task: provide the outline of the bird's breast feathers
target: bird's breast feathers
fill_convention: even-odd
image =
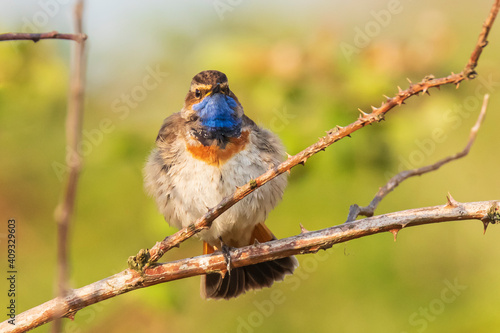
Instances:
[[[221,166],[234,156],[244,150],[249,143],[250,135],[250,130],[242,130],[240,137],[234,138],[229,138],[227,143],[222,147],[214,142],[212,145],[207,146],[198,141],[195,137],[191,136],[187,139],[186,145],[186,149],[194,158],[202,161],[210,165],[217,166]]]
[[[146,186],[149,192],[155,196],[160,210],[170,224],[179,228],[187,226],[205,213],[207,209],[216,205],[225,197],[232,194],[236,189],[280,162],[281,146],[277,146],[279,153],[272,154],[264,153],[256,142],[259,142],[258,135],[249,128],[243,128],[240,138],[231,138],[224,148],[217,145],[204,146],[192,137],[178,138],[169,144],[161,143],[159,149],[153,152],[146,166]],[[213,245],[218,243],[218,237],[222,236],[225,242],[233,246],[248,245],[253,227],[265,220],[268,214],[280,200],[287,182],[286,175],[281,175],[242,200],[217,219],[209,230],[200,233],[201,238]],[[168,151],[175,148],[176,153]],[[168,155],[170,162],[165,162]]]

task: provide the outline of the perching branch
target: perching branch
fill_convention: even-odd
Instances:
[[[216,218],[243,198],[271,180],[299,164],[304,164],[310,157],[367,125],[384,120],[385,114],[395,107],[402,104],[410,97],[422,93],[428,93],[429,88],[438,87],[447,84],[454,84],[458,87],[463,80],[475,78],[477,74],[475,70],[478,60],[483,48],[487,45],[487,37],[500,7],[500,0],[495,1],[483,26],[477,42],[469,59],[464,69],[458,74],[453,73],[445,77],[435,78],[431,75],[424,78],[420,83],[411,84],[405,91],[398,87],[398,94],[392,98],[386,97],[386,101],[377,108],[372,105],[372,112],[368,114],[361,110],[358,120],[345,127],[338,126],[328,131],[326,136],[322,137],[319,141],[297,154],[289,157],[286,161],[237,189],[232,195],[225,198],[216,206],[208,210],[204,215],[187,227],[180,230],[174,234],[157,243],[149,250],[148,254],[139,253],[150,258],[145,265],[150,265],[158,261],[164,253],[203,230],[208,229]],[[139,269],[144,265],[138,255],[129,259],[130,265]]]
[[[353,239],[384,232],[390,232],[395,233],[404,228],[414,226],[452,221],[471,220],[480,220],[486,223],[495,223],[500,222],[500,201],[489,201],[465,203],[458,203],[449,196],[447,205],[414,209],[367,218],[317,231],[309,232],[304,232],[299,235],[256,245],[233,249],[231,253],[231,264],[235,267],[239,267],[299,254],[314,253],[322,249],[327,249],[336,244],[349,241]],[[141,274],[131,269],[127,269],[119,273],[81,288],[74,290],[63,299],[57,298],[26,311],[16,316],[16,325],[12,326],[6,322],[0,323],[0,332],[22,332],[39,326],[55,319],[57,306],[62,306],[64,310],[63,317],[73,318],[75,313],[82,308],[127,292],[161,283],[204,274],[211,272],[225,270],[227,265],[223,254],[215,253],[156,265],[147,269]]]
[[[10,33],[0,34],[0,41],[25,40],[30,40],[36,43],[37,42],[42,39],[55,39],[72,40],[81,43],[87,39],[87,35],[82,33],[72,34],[63,34],[56,31],[44,33]]]
[[[484,97],[481,111],[475,124],[471,129],[468,142],[465,148],[460,152],[445,158],[433,164],[410,170],[405,170],[399,173],[390,179],[385,186],[379,189],[376,195],[369,205],[361,207],[356,204],[350,206],[348,217],[346,222],[354,221],[360,215],[369,217],[373,216],[375,210],[384,197],[397,187],[403,181],[411,177],[424,174],[438,169],[443,165],[466,156],[469,152],[471,147],[474,142],[480,127],[484,119],[486,112],[489,96],[487,93]]]
[[[55,216],[58,228],[58,262],[57,293],[60,298],[64,298],[68,292],[69,286],[68,251],[69,247],[68,242],[68,238],[71,218],[73,214],[82,159],[79,153],[77,153],[82,134],[82,126],[84,103],[85,59],[85,42],[82,40],[74,46],[73,59],[69,93],[66,126],[66,137],[67,145],[71,148],[68,153],[72,155],[67,159],[69,162],[69,172],[64,197],[56,209]],[[83,0],[79,0],[76,4],[74,13],[75,19],[75,29],[78,35],[82,35]],[[55,311],[60,314],[54,323],[52,332],[57,333],[61,331],[61,323],[60,318],[63,312],[62,308]]]

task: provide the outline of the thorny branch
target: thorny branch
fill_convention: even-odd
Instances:
[[[358,120],[345,127],[338,126],[328,131],[326,136],[322,137],[319,141],[295,155],[290,157],[284,162],[237,189],[232,195],[225,198],[216,206],[208,210],[208,212],[189,226],[180,230],[174,234],[157,243],[145,254],[143,250],[135,257],[129,258],[129,263],[136,268],[140,269],[143,264],[138,260],[139,255],[149,257],[146,266],[153,264],[161,258],[163,254],[201,231],[209,228],[214,220],[229,208],[255,190],[281,174],[288,171],[293,167],[299,164],[304,164],[310,157],[343,138],[370,124],[384,120],[385,114],[395,107],[402,104],[410,97],[422,93],[429,93],[429,89],[447,84],[455,84],[457,88],[464,79],[473,79],[478,74],[474,71],[483,48],[487,45],[487,37],[497,15],[500,5],[500,0],[496,0],[493,5],[487,18],[483,25],[479,38],[465,67],[460,73],[453,73],[445,77],[439,78],[429,75],[420,82],[414,84],[410,82],[410,86],[405,91],[398,87],[398,94],[391,98],[386,96],[386,100],[379,108],[372,106],[372,113],[366,113],[361,110]]]
[[[349,241],[353,239],[384,232],[396,233],[406,227],[451,221],[480,220],[486,223],[500,223],[500,201],[489,201],[465,203],[458,203],[449,196],[447,205],[414,209],[367,218],[317,231],[304,232],[296,236],[232,250],[231,255],[231,264],[235,267],[239,267],[298,254],[314,253],[322,249],[327,249],[336,244]],[[64,308],[64,317],[73,318],[76,312],[83,308],[93,304],[136,289],[144,288],[157,284],[204,274],[208,271],[214,272],[224,270],[227,264],[224,256],[220,251],[209,255],[204,255],[167,263],[158,264],[139,273],[131,269],[127,269],[117,274],[78,289],[74,290],[63,299],[54,299],[17,315],[15,328],[6,322],[0,323],[0,332],[21,332],[41,325],[55,319],[58,304]]]
[[[475,47],[466,66],[463,71],[466,75],[467,78],[473,78],[478,74],[474,71],[477,66],[477,63],[482,52],[484,48],[488,43],[487,38],[500,8],[499,0],[496,0],[491,9],[489,14],[487,18],[483,24],[483,27]]]
[[[30,40],[36,43],[37,42],[42,39],[55,39],[72,40],[81,43],[87,39],[87,35],[82,33],[72,34],[66,34],[60,33],[56,31],[41,33],[10,33],[0,34],[0,41],[25,40]]]
[[[424,174],[438,169],[443,165],[466,156],[469,152],[471,147],[474,142],[480,127],[484,119],[486,112],[489,96],[487,93],[484,97],[483,103],[480,114],[475,124],[471,129],[468,142],[466,146],[462,151],[447,157],[433,164],[418,168],[409,170],[405,170],[399,173],[390,179],[385,186],[379,189],[376,195],[369,205],[361,207],[356,204],[350,206],[348,217],[346,222],[354,221],[359,215],[370,217],[374,214],[375,210],[384,197],[397,187],[402,182],[408,178],[415,176]]]

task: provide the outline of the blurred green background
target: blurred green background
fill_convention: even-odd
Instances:
[[[398,86],[408,87],[407,77],[415,82],[430,74],[440,77],[463,69],[493,1],[361,1],[356,3],[313,1],[302,3],[254,1],[114,2],[86,1],[85,29],[88,34],[88,75],[82,152],[85,158],[71,232],[71,287],[78,288],[125,269],[127,258],[174,232],[156,210],[154,202],[143,192],[141,171],[163,119],[181,108],[192,76],[204,69],[217,69],[226,73],[249,118],[279,134],[291,155],[299,152],[336,125],[346,125],[358,118],[358,107],[366,111],[383,101],[382,95],[394,96]],[[354,332],[491,332],[498,329],[500,229],[492,225],[485,236],[479,221],[463,221],[402,230],[396,243],[390,233],[358,239],[314,255],[298,256],[301,265],[294,275],[266,290],[250,293],[231,301],[204,301],[199,296],[199,277],[186,279],[139,290],[93,305],[77,313],[75,321],[64,321],[64,332]],[[430,91],[431,96],[416,97],[390,112],[384,122],[363,129],[292,170],[284,200],[271,214],[267,223],[279,238],[298,234],[300,222],[310,231],[343,223],[351,203],[368,204],[380,186],[399,170],[427,165],[463,149],[479,111],[483,93],[491,93],[487,117],[469,156],[435,172],[406,181],[383,201],[376,213],[444,204],[448,190],[458,202],[500,199],[498,164],[500,88],[500,22],[496,22],[478,67],[479,79]],[[17,42],[0,42],[0,212],[2,220],[17,219],[18,311],[25,310],[53,298],[56,272],[56,226],[52,215],[65,185],[65,125],[71,41]],[[0,31],[72,31],[73,1],[26,1],[2,0],[0,7]],[[167,261],[201,254],[201,242],[193,238],[161,259]],[[1,240],[5,245],[7,223],[2,223]],[[34,331],[49,332],[49,324]]]

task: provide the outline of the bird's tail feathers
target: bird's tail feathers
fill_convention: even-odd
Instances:
[[[220,274],[222,273],[210,273],[202,276],[201,283],[201,295],[203,298],[224,299],[228,299],[239,296],[249,290],[260,289],[265,287],[269,287],[276,281],[282,281],[287,274],[292,274],[294,270],[298,265],[297,259],[293,256],[269,261],[242,267],[232,268],[230,273]],[[252,244],[256,240],[260,242],[265,242],[276,239],[270,230],[261,222],[255,228],[251,242]],[[216,249],[204,241],[204,254],[213,253]]]

